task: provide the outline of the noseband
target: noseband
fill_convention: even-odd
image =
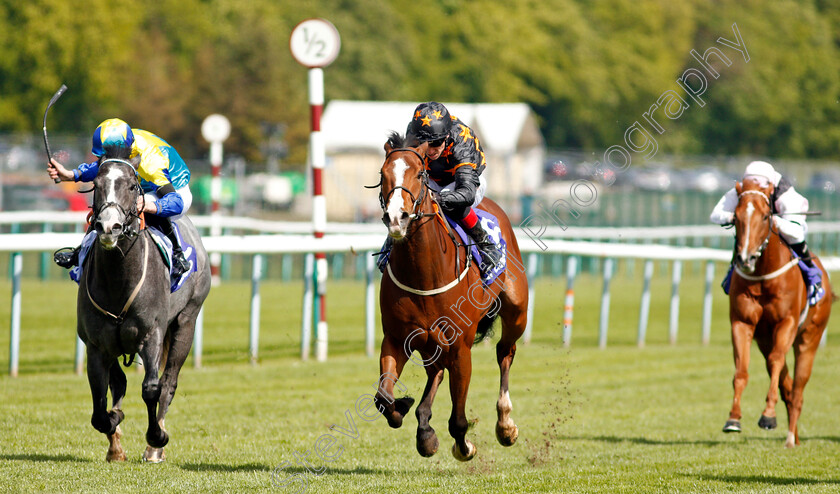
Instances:
[[[756,257],[760,257],[768,245],[771,233],[773,229],[772,214],[767,216],[767,220],[769,224],[767,234],[763,242],[761,243],[756,251]],[[748,190],[743,192],[738,196],[739,204],[742,197],[748,195],[758,195],[762,197],[771,208],[771,214],[772,212],[772,207],[770,202],[770,198],[764,192],[757,190]]]
[[[434,216],[435,213],[421,212],[417,212],[418,208],[420,207],[429,191],[428,182],[428,173],[424,168],[419,174],[422,186],[422,191],[416,199],[414,195],[410,190],[402,186],[396,186],[388,192],[388,194],[383,196],[381,188],[382,182],[381,178],[379,185],[368,188],[380,187],[379,201],[381,209],[385,211],[387,202],[397,189],[401,189],[408,193],[413,202],[412,212],[409,216],[409,221],[427,216]],[[399,152],[413,152],[423,164],[424,159],[415,149],[409,148],[397,148],[388,152],[386,156],[386,161],[393,154]],[[383,222],[387,223],[383,215]]]
[[[120,204],[116,202],[106,202],[95,209],[91,222],[94,223],[105,209],[112,207],[116,208],[124,220],[121,224],[121,235],[125,235],[131,237],[135,236],[139,233],[138,229],[132,227],[136,219],[141,219],[137,210],[137,198],[141,193],[141,188],[134,166],[126,160],[114,158],[110,158],[102,161],[100,165],[110,162],[124,164],[130,167],[135,176],[135,183],[131,186],[131,190],[136,192],[132,199],[131,204],[128,211]]]

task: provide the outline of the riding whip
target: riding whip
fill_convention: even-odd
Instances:
[[[66,85],[62,84],[61,86],[55,93],[50,100],[44,114],[43,124],[43,128],[44,142],[48,160],[48,165],[52,166],[50,162],[52,156],[49,145],[48,140],[46,122],[48,113],[50,109],[57,101],[63,94],[67,89]],[[53,180],[56,183],[60,183],[60,177]]]

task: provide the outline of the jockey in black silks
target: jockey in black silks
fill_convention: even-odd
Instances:
[[[470,128],[456,117],[451,115],[443,104],[432,101],[417,106],[408,125],[406,133],[409,142],[428,143],[424,164],[430,178],[429,188],[438,193],[438,202],[446,215],[459,222],[466,232],[475,242],[483,258],[482,275],[490,272],[500,261],[501,253],[496,245],[481,226],[474,209],[483,199],[487,187],[485,178],[481,175],[486,167],[485,156],[478,138]],[[384,272],[393,240],[388,236],[378,261],[379,270]]]
[[[191,174],[184,161],[173,147],[153,133],[139,129],[133,129],[124,121],[114,118],[103,121],[95,130],[92,139],[92,152],[98,159],[93,162],[80,164],[77,168],[69,170],[53,158],[48,169],[51,178],[66,181],[92,182],[98,172],[101,158],[111,149],[124,148],[129,154],[129,159],[140,158],[136,169],[144,195],[138,202],[138,212],[146,213],[147,224],[158,228],[171,240],[173,249],[172,274],[176,279],[191,268],[172,226],[172,221],[184,215],[192,204],[192,195],[188,185]],[[54,261],[60,266],[68,269],[78,264],[80,246],[74,249],[63,249],[55,253]]]

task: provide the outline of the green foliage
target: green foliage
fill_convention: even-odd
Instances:
[[[208,147],[197,131],[205,115],[217,112],[229,116],[235,129],[225,148],[256,162],[263,159],[264,123],[285,125],[291,163],[305,162],[309,124],[306,70],[293,60],[287,45],[293,27],[308,16],[331,19],[343,38],[338,60],[325,70],[326,99],[495,102],[522,101],[533,106],[550,146],[598,149],[623,142],[624,132],[667,90],[681,91],[676,82],[686,69],[699,66],[689,52],[716,46],[731,58],[731,66],[717,65],[722,76],[709,79],[703,106],[693,105],[656,137],[663,151],[700,153],[748,153],[790,157],[834,157],[840,135],[840,4],[837,0],[784,1],[736,0],[671,2],[666,0],[526,0],[515,2],[444,0],[421,2],[406,0],[316,0],[305,2],[210,0],[168,0],[121,5],[105,0],[86,0],[83,5],[59,0],[0,1],[0,132],[35,131],[47,99],[63,81],[71,88],[54,111],[52,126],[66,132],[88,133],[102,119],[117,115],[166,137],[188,157],[202,155]],[[717,43],[720,37],[733,39],[732,24],[738,26],[751,57],[748,63],[736,52]]]

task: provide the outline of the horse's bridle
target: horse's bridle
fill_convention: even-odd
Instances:
[[[429,176],[424,167],[419,176],[421,182],[422,190],[417,199],[412,192],[403,186],[397,186],[390,190],[388,194],[383,196],[381,188],[382,182],[381,177],[379,184],[372,186],[364,186],[367,188],[380,188],[379,199],[381,209],[385,212],[387,202],[396,190],[401,189],[408,193],[413,202],[412,212],[409,216],[409,222],[427,216],[435,216],[434,212],[416,212],[422,204],[429,190],[428,182]],[[399,152],[413,152],[420,160],[422,164],[425,160],[414,148],[397,148],[389,151],[386,155],[386,160],[388,160],[392,154]],[[382,221],[388,225],[384,215]]]
[[[747,190],[738,195],[739,203],[742,197],[746,195],[758,195],[764,198],[771,210],[771,214],[767,216],[768,226],[768,232],[763,242],[761,243],[756,251],[756,257],[760,257],[768,245],[771,233],[773,232],[772,211],[772,206],[769,197],[764,192],[757,190]]]
[[[94,211],[91,219],[91,223],[95,222],[103,210],[112,207],[117,208],[124,220],[121,224],[121,234],[130,237],[134,237],[139,233],[139,229],[133,228],[132,225],[136,223],[135,220],[140,220],[140,214],[137,210],[137,197],[142,196],[142,188],[133,165],[129,162],[125,160],[116,158],[110,158],[102,161],[100,165],[110,162],[125,164],[129,166],[135,174],[136,183],[132,185],[131,189],[137,192],[128,211],[121,205],[115,202],[106,202],[102,204]]]

